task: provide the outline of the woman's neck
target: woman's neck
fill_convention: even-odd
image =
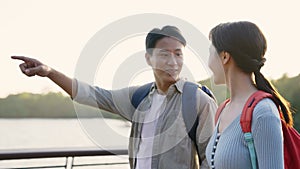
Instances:
[[[252,79],[251,74],[249,74],[242,72],[236,72],[230,76],[228,76],[226,84],[230,92],[230,96],[231,102],[245,102],[250,96],[250,95],[256,91],[257,91],[257,88],[256,88]]]

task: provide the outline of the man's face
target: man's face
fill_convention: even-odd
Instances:
[[[152,67],[156,80],[161,80],[159,81],[170,83],[174,83],[179,79],[179,75],[182,69],[183,61],[183,52],[184,46],[182,43],[175,39],[170,37],[165,37],[159,40],[158,40],[156,44],[155,49],[153,49],[152,55],[148,54],[146,54],[147,63]]]

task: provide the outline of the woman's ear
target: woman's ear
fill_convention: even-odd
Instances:
[[[145,58],[148,65],[151,66],[152,66],[151,60],[151,56],[147,51],[145,54]]]
[[[231,59],[231,55],[227,52],[226,51],[222,51],[220,55],[221,57],[222,63],[223,65],[227,64],[230,60]]]

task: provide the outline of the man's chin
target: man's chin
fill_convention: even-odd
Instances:
[[[179,80],[179,76],[177,75],[172,75],[168,74],[168,79],[170,82],[174,82],[174,83],[178,81]]]
[[[174,83],[178,81],[180,79],[178,74],[172,74],[164,72],[165,73],[163,73],[156,77],[161,77],[158,79],[160,79],[166,82],[170,83]]]

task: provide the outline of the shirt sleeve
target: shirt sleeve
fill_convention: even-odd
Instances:
[[[77,93],[73,100],[81,104],[87,105],[105,110],[112,113],[118,114],[131,121],[132,117],[133,114],[135,110],[131,103],[131,98],[132,94],[135,89],[135,87],[130,87],[117,90],[107,90],[96,86],[92,86],[86,83],[73,79],[76,81],[77,85]]]
[[[207,160],[206,161],[205,151],[211,136],[212,136],[214,129],[214,119],[215,113],[217,109],[217,105],[216,105],[215,101],[206,94],[200,90],[199,90],[200,95],[198,95],[198,104],[199,122],[196,135],[198,150],[201,162],[201,169],[209,169],[209,166]]]
[[[264,99],[259,102],[255,108],[253,113],[252,128],[253,140],[254,138],[254,144],[257,156],[258,168],[263,169],[284,169],[283,144],[283,136],[281,127],[281,123],[278,110],[276,106],[272,100],[268,99]]]

